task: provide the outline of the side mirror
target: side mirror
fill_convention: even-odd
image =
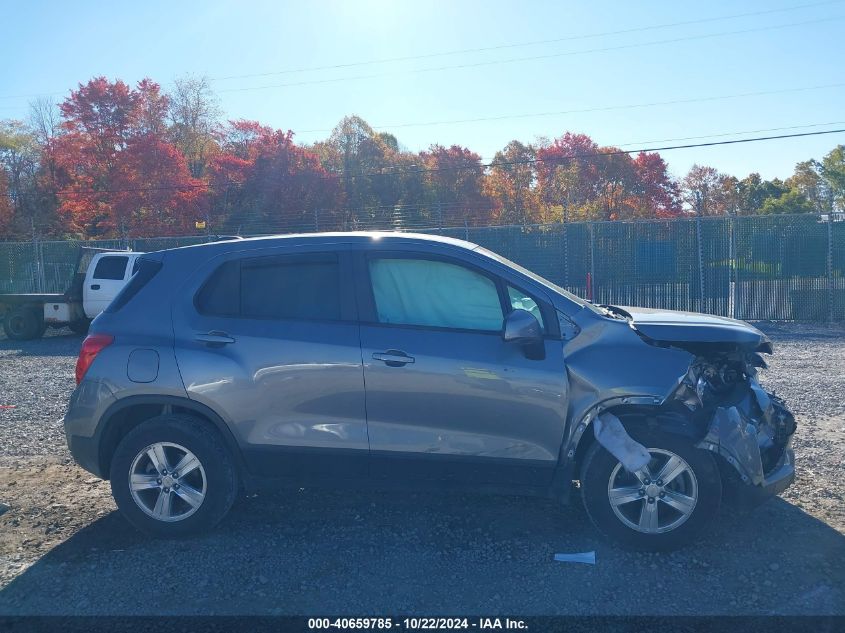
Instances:
[[[542,341],[542,329],[540,324],[536,317],[528,311],[521,309],[515,309],[505,317],[502,336],[505,342],[518,342],[524,344],[528,344],[537,343]]]

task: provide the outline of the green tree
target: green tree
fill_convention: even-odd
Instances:
[[[786,185],[801,192],[808,201],[812,204],[815,211],[820,212],[826,212],[830,210],[831,199],[829,186],[822,174],[822,163],[812,159],[797,163],[793,175],[786,180]]]
[[[33,229],[42,235],[51,234],[59,230],[54,197],[51,193],[50,179],[44,168],[45,158],[37,131],[25,123],[15,120],[0,121],[0,171],[4,172],[6,186],[11,208],[7,213],[5,234],[12,236],[31,236]]]
[[[778,214],[787,214],[814,213],[816,210],[813,204],[797,189],[792,189],[776,197],[769,197],[763,203],[760,209],[759,213],[763,215]]]
[[[353,115],[345,118],[335,127],[327,140],[314,145],[313,150],[318,154],[325,169],[339,176],[346,210],[346,222],[354,225],[356,220],[373,219],[383,211],[392,215],[392,208],[401,202],[402,194],[396,167],[397,151],[393,148],[398,146],[395,138],[375,132],[369,124],[360,117]]]
[[[737,212],[745,214],[755,214],[760,213],[765,202],[770,199],[776,199],[790,190],[783,182],[777,179],[771,181],[762,179],[759,173],[753,173],[738,182],[736,187],[737,199]]]
[[[829,188],[829,193],[830,197],[837,208],[841,209],[845,208],[845,145],[838,145],[825,156],[822,161],[821,174]]]

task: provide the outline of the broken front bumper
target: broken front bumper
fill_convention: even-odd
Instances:
[[[726,499],[745,505],[755,505],[784,491],[795,480],[794,453],[791,447],[792,437],[796,429],[794,417],[786,408],[780,399],[762,389],[755,378],[751,378],[748,392],[739,399],[716,408],[706,434],[697,447],[719,454],[728,463],[725,491]]]
[[[725,500],[734,505],[742,507],[754,507],[773,497],[778,495],[785,491],[795,480],[794,451],[788,447],[784,452],[784,459],[782,464],[767,476],[760,485],[746,484],[739,483],[724,490]]]

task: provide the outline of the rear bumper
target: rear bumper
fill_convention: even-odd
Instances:
[[[98,477],[104,479],[108,478],[106,473],[101,472],[99,450],[99,437],[87,437],[67,434],[66,438],[70,453],[77,464],[87,471]]]
[[[99,422],[106,411],[116,400],[111,389],[101,381],[91,380],[83,380],[72,394],[63,422],[68,448],[75,461],[84,469],[101,478],[107,478],[107,473],[102,472],[100,454],[102,427]]]

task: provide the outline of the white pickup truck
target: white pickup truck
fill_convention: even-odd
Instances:
[[[5,333],[10,339],[25,340],[41,337],[48,327],[59,327],[68,326],[75,332],[82,334],[86,332],[92,319],[104,310],[128,281],[134,272],[136,260],[144,253],[123,251],[108,251],[83,247],[80,251],[75,272],[67,290],[61,294],[0,294],[0,313]]]

